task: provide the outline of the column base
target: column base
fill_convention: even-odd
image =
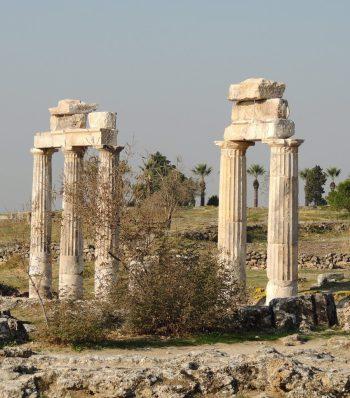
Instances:
[[[29,298],[38,298],[38,291],[41,298],[50,299],[52,298],[52,278],[51,261],[49,253],[31,253],[29,263]]]
[[[32,275],[30,276],[29,285],[29,298],[39,298],[38,295],[38,291],[40,296],[43,299],[51,299],[52,297],[51,284],[51,278],[44,277],[41,275]],[[35,286],[34,288],[33,284],[34,282]]]
[[[267,284],[266,289],[266,304],[267,306],[270,302],[270,301],[276,298],[287,298],[295,296],[297,296],[298,292],[298,286],[297,281],[289,282],[288,285],[283,284],[279,284],[273,281],[269,281]]]

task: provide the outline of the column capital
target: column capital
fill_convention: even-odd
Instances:
[[[80,147],[76,146],[78,147],[62,147],[62,151],[64,155],[72,154],[72,153],[82,156],[85,154],[87,148],[85,147]]]
[[[268,144],[271,147],[283,147],[296,148],[300,146],[304,141],[303,139],[287,139],[269,138],[271,139],[266,139],[262,140],[262,143]]]
[[[59,151],[55,148],[46,148],[42,149],[38,148],[33,148],[29,151],[34,155],[51,155],[56,152]]]
[[[248,148],[248,147],[256,145],[255,144],[255,142],[251,141],[242,141],[244,140],[236,141],[230,140],[227,140],[223,141],[214,141],[215,145],[219,146],[222,149],[236,149],[241,150],[245,152]]]
[[[104,145],[100,145],[98,146],[94,146],[94,149],[97,149],[99,151],[105,150],[111,152],[116,153],[114,154],[119,154],[124,148],[124,146],[112,146]]]

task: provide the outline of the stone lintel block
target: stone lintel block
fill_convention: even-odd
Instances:
[[[48,108],[51,115],[65,115],[82,114],[86,114],[96,110],[98,105],[96,103],[88,104],[76,99],[63,99],[65,100],[60,100],[57,107]]]
[[[241,101],[258,100],[274,98],[282,98],[285,88],[285,84],[283,83],[265,79],[263,78],[251,78],[241,82],[237,84],[232,84],[229,89],[228,99],[232,101]]]
[[[50,118],[50,130],[52,131],[63,130],[69,128],[75,129],[86,128],[87,116],[86,114],[75,114],[73,115],[52,115]]]
[[[256,120],[261,121],[272,121],[276,119],[287,119],[289,116],[289,111],[288,104],[287,100],[277,98],[264,100],[254,101],[248,101],[240,102],[233,106],[231,117],[233,122],[245,121],[249,121],[251,122]]]
[[[115,129],[116,127],[116,113],[112,112],[93,112],[88,115],[88,119],[90,128],[97,129],[105,128],[106,129]]]
[[[277,119],[272,121],[236,122],[233,123],[226,128],[224,134],[224,140],[240,140],[257,141],[266,139],[271,138],[279,138],[283,139],[291,137],[295,132],[295,126],[293,121],[285,119]]]
[[[47,132],[39,132],[34,135],[34,147],[39,149],[52,148],[59,148],[86,147],[117,146],[117,130],[109,129],[68,129],[64,130]]]

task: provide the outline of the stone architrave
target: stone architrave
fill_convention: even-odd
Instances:
[[[81,299],[83,295],[83,239],[81,227],[81,222],[79,214],[79,209],[77,205],[77,197],[78,185],[83,165],[83,158],[85,149],[80,147],[75,147],[71,148],[64,148],[64,184],[63,201],[62,205],[63,209],[62,219],[60,249],[59,272],[59,299]]]
[[[115,286],[116,275],[118,266],[117,255],[118,232],[119,228],[118,224],[119,220],[118,213],[118,199],[116,190],[117,166],[119,158],[119,154],[123,147],[103,147],[99,148],[99,198],[98,202],[96,226],[95,273],[94,283],[95,293],[95,297],[99,299],[106,299],[110,296]]]
[[[56,151],[53,149],[37,149],[35,148],[31,150],[33,157],[33,174],[32,197],[31,227],[30,246],[29,275],[29,298],[37,298],[39,294],[43,298],[51,298],[52,273],[50,252],[51,236],[51,212],[52,190],[52,154]]]
[[[281,298],[295,296],[298,290],[297,284],[298,278],[298,148],[304,140],[296,139],[275,139],[263,141],[270,146],[271,153],[270,158],[269,210],[268,218],[267,274],[268,278],[268,283],[266,289],[266,299],[267,305],[273,298]]]
[[[238,281],[243,288],[245,286],[246,276],[246,193],[246,158],[245,154],[248,147],[254,145],[254,142],[244,141],[219,141],[215,143],[221,148],[220,172],[219,205],[218,230],[218,247],[220,254],[220,258],[224,266],[229,272],[232,278],[231,281]]]

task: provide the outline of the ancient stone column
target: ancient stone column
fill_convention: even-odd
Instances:
[[[220,176],[219,201],[218,234],[218,248],[220,252],[221,260],[230,273],[232,278],[232,282],[238,281],[243,288],[245,286],[246,276],[246,205],[246,158],[245,154],[248,147],[254,145],[254,142],[244,141],[221,141],[216,144],[221,147]]]
[[[39,293],[42,298],[51,298],[51,294],[52,274],[50,252],[51,236],[51,210],[52,188],[52,155],[55,150],[51,149],[34,149],[31,150],[33,157],[33,173],[32,196],[31,228],[30,245],[29,276],[29,298],[37,297]]]
[[[64,178],[63,207],[61,231],[59,268],[59,295],[60,299],[81,299],[83,295],[83,240],[79,210],[79,203],[77,199],[79,178],[83,165],[83,158],[85,149],[80,147],[75,147],[63,150],[64,156]]]
[[[273,298],[291,297],[297,295],[298,263],[298,147],[304,140],[288,139],[268,139],[263,141],[268,144],[271,150],[270,165],[269,203],[268,226],[267,267],[268,284],[266,290],[266,300],[268,304]]]
[[[95,257],[96,255],[95,266],[95,297],[102,299],[108,298],[112,292],[115,285],[116,276],[118,264],[117,257],[118,233],[118,223],[119,219],[118,210],[118,199],[116,190],[117,170],[117,165],[121,148],[119,147],[103,147],[99,149],[100,160],[99,167],[99,200],[97,201],[96,240]]]

